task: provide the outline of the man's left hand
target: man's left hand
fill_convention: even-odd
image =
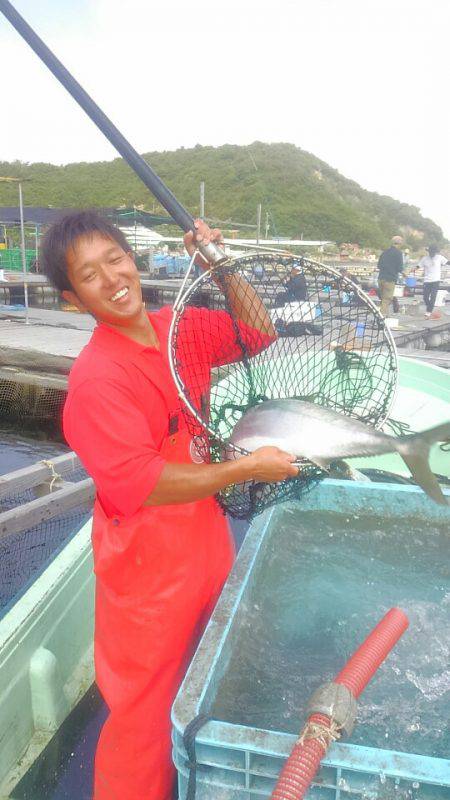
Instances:
[[[200,244],[206,245],[212,242],[219,246],[223,247],[223,236],[220,229],[210,229],[208,225],[201,219],[194,220],[195,232],[190,231],[185,234],[183,238],[185,247],[191,257]],[[199,254],[195,260],[195,264],[205,269],[209,269],[211,265],[206,261],[204,257]]]

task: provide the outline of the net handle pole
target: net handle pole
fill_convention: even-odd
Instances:
[[[145,160],[138,153],[65,67],[8,0],[0,0],[0,10],[27,43],[101,131],[181,229],[185,232],[194,231],[194,219],[178,200]],[[226,258],[225,254],[214,242],[207,245],[199,245],[199,250],[206,259],[215,265]]]

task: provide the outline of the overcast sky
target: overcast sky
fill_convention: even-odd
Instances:
[[[15,6],[140,153],[202,145],[247,144],[253,141],[290,142],[318,156],[363,187],[418,206],[423,214],[438,223],[450,239],[450,151],[449,52],[450,0],[228,0],[221,5],[200,0],[15,0]],[[61,163],[113,159],[115,151],[0,13],[1,122],[0,127],[0,160]]]

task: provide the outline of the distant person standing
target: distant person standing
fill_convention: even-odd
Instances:
[[[439,247],[432,245],[426,249],[428,250],[428,255],[421,258],[418,266],[424,269],[423,288],[423,296],[426,307],[425,318],[430,318],[433,313],[437,295],[439,289],[441,278],[441,267],[449,263],[446,257],[439,253]]]
[[[396,314],[400,308],[397,300],[394,296],[395,285],[399,275],[405,268],[403,256],[401,248],[403,241],[402,237],[397,235],[392,237],[392,246],[381,253],[378,263],[379,276],[378,281],[379,295],[381,300],[380,309],[380,313],[385,317],[388,315],[390,303],[393,302],[393,309]]]

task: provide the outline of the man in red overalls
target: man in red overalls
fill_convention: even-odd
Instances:
[[[219,464],[194,463],[195,455],[168,364],[167,348],[171,309],[147,314],[142,301],[140,278],[124,234],[94,212],[82,212],[65,217],[48,231],[40,254],[45,272],[67,301],[92,314],[98,322],[92,337],[72,367],[64,416],[64,434],[94,480],[97,488],[93,526],[93,546],[96,581],[95,655],[96,679],[110,712],[100,735],[95,762],[95,800],[171,800],[174,784],[170,737],[170,708],[194,649],[232,565],[234,551],[228,525],[214,497],[218,489],[247,480],[278,481],[297,474],[293,456],[272,447],[261,448],[248,457]],[[234,276],[233,311],[249,352],[257,352],[273,341],[274,331],[262,303],[242,277]],[[228,313],[194,308],[192,314],[215,314],[216,339],[202,341],[199,362],[211,367],[238,359],[241,352]],[[197,220],[195,233],[185,235],[185,245],[193,254],[196,241],[217,241],[221,234]],[[220,349],[216,354],[219,330]]]

